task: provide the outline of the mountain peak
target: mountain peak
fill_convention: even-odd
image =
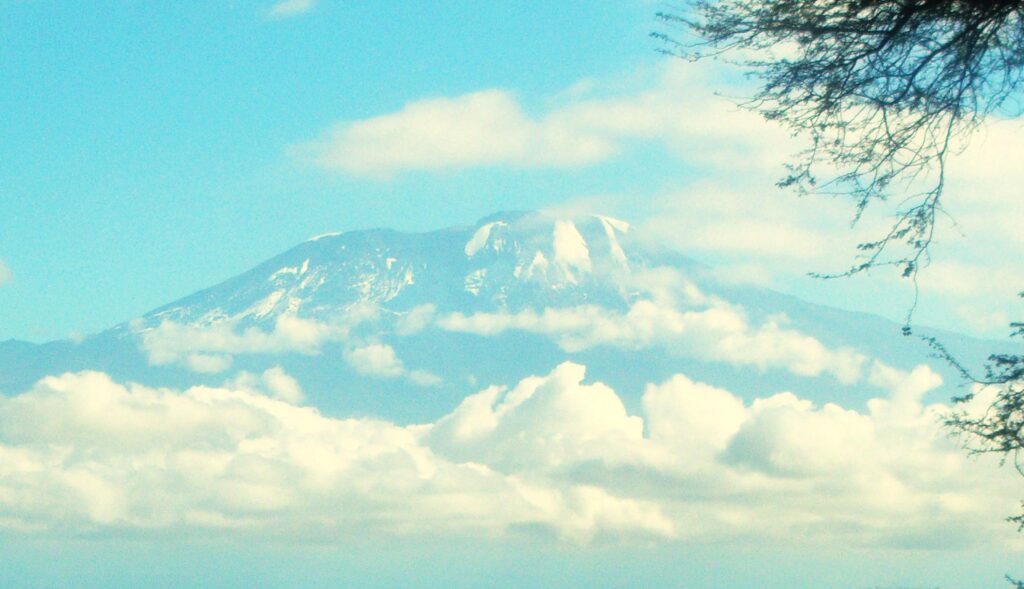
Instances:
[[[630,260],[619,239],[628,229],[628,223],[608,217],[545,211],[509,211],[488,215],[473,225],[422,233],[405,233],[388,229],[379,229],[321,234],[232,279],[147,314],[143,323],[152,326],[166,320],[190,324],[209,324],[227,321],[254,323],[272,321],[282,315],[321,317],[342,313],[355,305],[369,303],[400,311],[424,304],[456,310],[483,310],[577,304],[601,301],[611,304],[622,304],[623,298],[613,278],[630,267]]]

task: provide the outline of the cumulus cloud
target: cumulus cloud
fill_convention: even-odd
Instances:
[[[348,364],[361,374],[379,378],[394,378],[405,377],[413,383],[423,386],[435,385],[441,382],[441,378],[425,370],[408,370],[391,345],[380,343],[372,343],[344,351],[344,358]]]
[[[386,378],[395,378],[405,374],[404,364],[398,358],[394,350],[390,345],[376,343],[349,350],[344,353],[345,360],[358,372],[362,374]]]
[[[499,90],[487,90],[453,98],[433,98],[410,103],[399,112],[339,125],[319,140],[306,146],[314,153],[318,165],[359,176],[386,177],[405,170],[429,170],[506,165],[523,168],[580,166],[607,158],[614,146],[600,136],[562,124],[556,120],[530,120],[512,94]]]
[[[747,403],[731,393],[678,375],[663,383],[648,386],[643,397],[644,419],[626,413],[614,392],[599,383],[583,384],[583,367],[564,364],[548,376],[525,380],[513,389],[491,388],[465,400],[458,409],[433,426],[425,440],[439,453],[462,460],[480,461],[498,468],[561,481],[588,480],[616,494],[655,501],[670,518],[678,535],[707,538],[738,534],[792,541],[799,537],[821,540],[840,538],[856,543],[884,543],[943,537],[954,543],[984,539],[989,532],[1010,538],[1012,530],[998,532],[1001,515],[1014,512],[1014,493],[1002,486],[1015,476],[1010,470],[994,471],[995,464],[970,462],[942,432],[936,419],[947,407],[922,403],[923,395],[942,381],[924,365],[909,373],[877,365],[871,378],[891,389],[889,397],[871,400],[865,412],[830,404],[819,407],[786,391]],[[957,529],[951,538],[937,528]]]
[[[908,373],[876,365],[871,378],[891,391],[859,411],[830,403],[819,407],[786,391],[748,402],[730,392],[678,375],[644,390],[642,416],[629,414],[614,390],[600,383],[585,383],[585,367],[566,362],[547,375],[526,378],[511,388],[493,386],[471,396],[435,423],[406,426],[370,419],[335,419],[295,404],[297,385],[278,368],[219,387],[196,387],[181,391],[120,384],[101,373],[87,372],[46,378],[24,394],[0,400],[0,526],[28,530],[119,528],[218,530],[304,537],[339,537],[347,533],[491,535],[545,526],[570,542],[585,542],[600,535],[716,539],[746,537],[785,542],[836,542],[843,546],[932,545],[940,537],[949,545],[1004,542],[1016,536],[1000,519],[1016,507],[1015,474],[992,463],[968,459],[942,431],[936,417],[949,408],[923,403],[923,396],[942,381],[923,365]]]
[[[281,367],[276,366],[264,371],[262,375],[262,381],[273,396],[284,401],[295,404],[299,403],[304,399],[304,394],[298,382],[284,371]]]
[[[305,14],[313,10],[317,4],[319,0],[283,0],[273,5],[268,11],[266,15],[270,18],[277,19],[288,18]]]
[[[729,101],[692,90],[702,84],[703,69],[669,64],[652,87],[616,97],[595,97],[571,91],[569,101],[532,117],[512,93],[498,89],[488,89],[456,97],[430,98],[409,103],[400,111],[362,120],[342,122],[302,148],[321,167],[357,176],[385,178],[404,171],[506,166],[517,168],[572,168],[604,162],[637,141],[659,140],[688,160],[711,166],[761,166],[779,162],[779,145],[790,142],[786,134],[766,127],[756,115],[738,111]]]
[[[516,526],[547,526],[573,541],[584,541],[597,532],[625,532],[660,535],[671,534],[671,525],[650,501],[618,497],[596,486],[581,484],[556,485],[502,473],[480,463],[456,462],[440,457],[420,441],[420,430],[369,419],[331,419],[312,409],[266,396],[243,382],[222,388],[197,387],[181,392],[116,383],[102,373],[88,372],[44,379],[29,392],[0,400],[0,524],[25,529],[80,527],[244,529],[304,537],[373,531],[399,534],[449,532],[492,534]],[[282,373],[269,370],[261,379],[280,394]]]
[[[564,308],[547,308],[540,312],[529,309],[513,313],[505,312],[465,314],[451,313],[438,319],[437,324],[444,329],[481,335],[492,335],[511,330],[525,331],[550,336],[562,349],[572,352],[599,346],[638,348],[661,346],[692,357],[763,369],[781,368],[801,376],[833,375],[843,383],[854,383],[860,378],[865,356],[849,348],[830,349],[815,338],[784,326],[785,317],[772,318],[759,325],[752,325],[740,308],[716,301],[701,309],[680,310],[672,302],[642,299],[636,302],[624,313],[592,305]]]

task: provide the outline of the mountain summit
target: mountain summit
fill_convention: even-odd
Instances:
[[[544,212],[508,212],[489,216],[472,225],[416,234],[380,229],[317,236],[234,278],[146,314],[142,323],[149,328],[165,321],[205,326],[228,320],[249,324],[268,323],[285,314],[318,319],[330,318],[358,304],[376,304],[398,311],[429,303],[445,311],[516,310],[532,306],[564,306],[591,303],[620,306],[627,296],[616,286],[613,278],[643,260],[639,255],[626,252],[622,243],[630,228],[627,222],[603,216],[566,217]]]

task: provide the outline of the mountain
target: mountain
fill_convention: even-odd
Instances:
[[[764,288],[721,284],[706,267],[677,254],[652,253],[637,247],[627,223],[604,216],[570,216],[533,212],[510,212],[489,216],[472,225],[414,234],[378,229],[315,237],[235,277],[78,342],[60,341],[39,345],[10,341],[0,344],[0,391],[14,395],[45,375],[84,369],[102,370],[119,379],[161,386],[222,383],[240,373],[259,375],[278,367],[299,380],[310,403],[333,415],[377,415],[405,422],[436,418],[471,393],[487,385],[511,383],[570,359],[591,367],[588,377],[610,383],[634,407],[645,385],[680,372],[750,396],[789,389],[811,399],[861,401],[873,394],[864,377],[874,360],[906,370],[923,361],[943,369],[918,339],[900,337],[898,325],[877,317],[814,305]],[[1006,345],[936,332],[955,351],[973,362]],[[946,370],[946,382],[956,383],[955,374]]]
[[[597,216],[574,220],[552,218],[541,214],[520,212],[495,215],[482,220],[472,227],[457,227],[417,235],[382,229],[318,236],[234,278],[144,315],[144,324],[151,327],[165,320],[203,325],[236,319],[245,324],[268,323],[286,313],[323,320],[357,304],[377,304],[398,311],[429,303],[441,309],[469,311],[524,308],[530,306],[564,306],[586,303],[621,304],[625,295],[613,286],[612,275],[629,269],[631,263],[618,240],[628,229],[627,223]]]

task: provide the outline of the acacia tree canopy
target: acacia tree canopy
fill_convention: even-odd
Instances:
[[[694,0],[679,13],[660,13],[659,18],[673,28],[673,34],[653,33],[665,43],[665,52],[694,60],[714,56],[739,63],[759,82],[758,91],[743,104],[809,140],[809,147],[794,158],[779,185],[805,191],[853,197],[855,223],[870,203],[897,195],[903,204],[887,232],[859,246],[856,261],[844,272],[823,277],[848,276],[877,266],[894,266],[913,281],[927,261],[944,195],[948,155],[965,146],[971,134],[991,116],[1019,116],[1024,82],[1024,0]],[[965,409],[976,393],[957,398],[963,409],[951,413],[945,423],[963,438],[969,452],[999,454],[1024,473],[1024,355],[992,354],[983,377],[970,374],[934,339],[930,344],[977,386],[997,391],[982,414]],[[1024,337],[1024,323],[1013,323],[1014,335]],[[1024,514],[1009,518],[1024,530]],[[1020,589],[1024,582],[1012,581]]]
[[[1015,114],[1024,84],[1024,0],[695,0],[684,13],[659,13],[659,18],[681,34],[654,33],[665,42],[666,52],[689,58],[713,56],[737,59],[760,83],[760,89],[745,105],[810,140],[810,147],[791,162],[779,184],[800,190],[847,195],[854,198],[857,218],[872,201],[891,196],[894,183],[916,181],[917,191],[899,194],[904,204],[889,231],[874,241],[861,244],[857,261],[841,275],[850,275],[877,266],[894,265],[912,279],[927,259],[943,197],[947,159],[990,114]]]

